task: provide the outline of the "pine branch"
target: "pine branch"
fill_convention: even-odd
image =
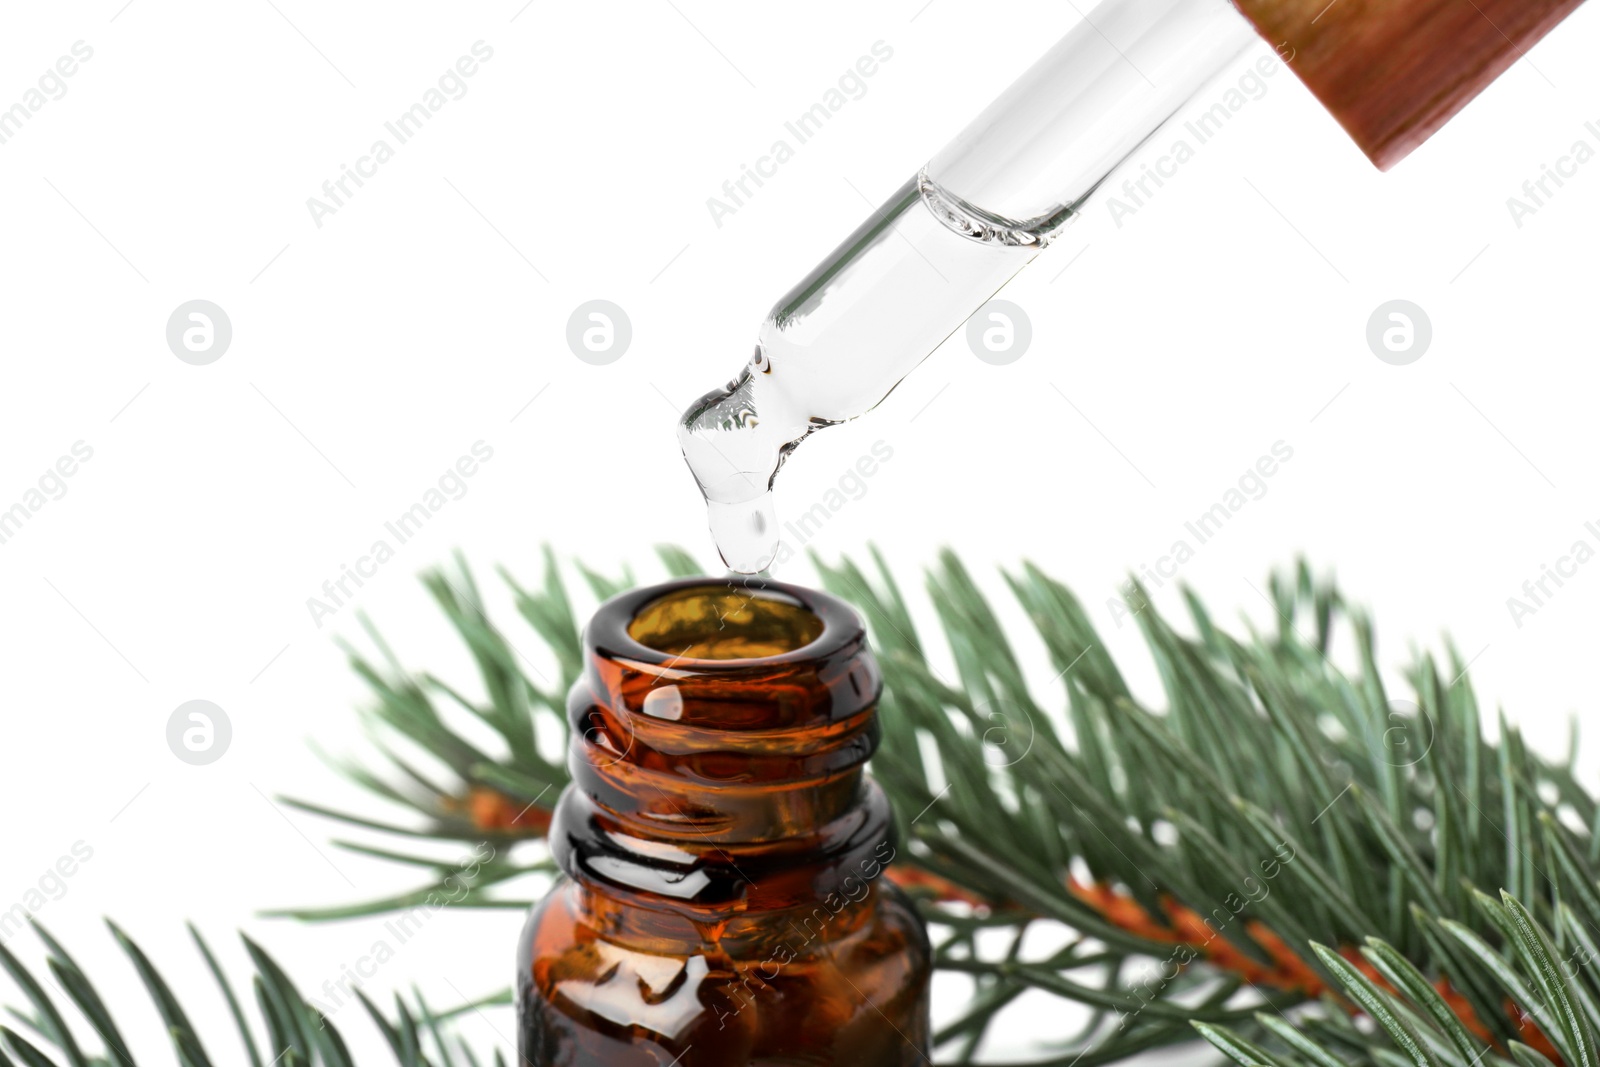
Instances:
[[[1559,764],[1540,759],[1502,719],[1498,744],[1485,739],[1465,668],[1452,649],[1444,672],[1426,655],[1407,673],[1414,707],[1391,704],[1383,687],[1370,623],[1303,567],[1268,583],[1279,620],[1273,633],[1229,637],[1186,595],[1193,637],[1182,636],[1133,591],[1136,616],[1167,692],[1162,710],[1136,701],[1074,596],[1031,566],[1006,579],[1058,669],[1058,710],[1028,682],[993,610],[955,558],[947,556],[927,580],[955,669],[950,678],[935,664],[894,579],[875,552],[872,576],[851,562],[820,568],[828,585],[864,611],[885,668],[884,745],[874,762],[911,844],[893,875],[918,898],[935,931],[938,966],[976,981],[969,1008],[935,1037],[951,1062],[972,1063],[999,1014],[1025,992],[1042,992],[1091,1009],[1086,1024],[1036,1063],[1094,1067],[1200,1035],[1240,1064],[1325,1067],[1372,1062],[1387,1067],[1598,1067],[1600,920],[1595,799],[1575,779],[1575,751]],[[566,587],[549,557],[538,592],[514,586],[518,609],[550,653],[550,678],[490,621],[465,567],[427,580],[476,661],[487,698],[476,703],[432,675],[406,673],[372,630],[380,664],[351,655],[378,699],[368,713],[385,772],[345,764],[345,772],[420,826],[301,805],[355,827],[412,841],[402,849],[345,841],[341,846],[428,872],[431,883],[382,901],[296,913],[320,919],[418,905],[447,892],[454,905],[522,907],[497,892],[509,879],[549,864],[517,853],[542,835],[566,772],[538,738],[562,726],[561,695],[579,669],[576,621]],[[0,1065],[137,1065],[110,1010],[76,962],[40,927],[57,995],[2,946],[0,959],[30,1007],[12,1014],[25,1030],[0,1027]],[[340,1033],[258,944],[244,942],[254,968],[251,1013],[196,932],[251,1067],[265,1063],[352,1064]],[[477,1063],[447,1032],[452,1013],[397,1002],[393,1020],[359,997],[401,1064]],[[141,949],[113,926],[165,1025],[180,1064],[212,1063],[190,1013]],[[1030,933],[1060,923],[1080,933],[1064,949],[1029,952]],[[487,752],[456,726],[462,714],[491,729],[504,746]],[[1342,628],[1353,638],[1356,661],[1348,674],[1328,659]],[[428,842],[474,846],[460,861],[412,850]],[[597,598],[626,584],[581,571]],[[425,772],[395,752],[405,743],[440,768]],[[671,549],[662,558],[674,573],[693,573],[692,560]],[[984,949],[1000,933],[1007,950]]]
[[[871,767],[891,799],[908,845],[891,875],[914,895],[937,932],[938,964],[976,981],[972,1010],[940,1032],[941,1046],[969,1062],[1000,1012],[1025,991],[1040,990],[1098,1012],[1060,1060],[1086,1066],[1192,1038],[1191,1021],[1231,1019],[1232,1037],[1214,1027],[1203,1035],[1231,1054],[1332,1067],[1344,1057],[1470,1067],[1440,1005],[1495,1057],[1550,1054],[1576,1065],[1587,1046],[1555,1025],[1570,1016],[1600,1026],[1584,997],[1545,1025],[1522,1014],[1560,991],[1535,979],[1520,913],[1562,953],[1592,942],[1600,920],[1595,799],[1575,778],[1573,754],[1556,763],[1533,754],[1502,720],[1498,743],[1487,739],[1460,654],[1422,655],[1407,672],[1407,700],[1392,700],[1382,679],[1371,622],[1302,565],[1267,584],[1277,618],[1271,631],[1229,636],[1187,592],[1188,636],[1159,614],[1136,584],[1127,598],[1165,691],[1158,708],[1136,700],[1077,597],[1031,565],[1005,578],[1059,674],[1044,688],[1031,684],[993,607],[957,558],[947,553],[926,580],[953,671],[940,665],[893,576],[874,550],[872,566],[816,564],[826,587],[863,611],[884,669],[883,743]],[[434,842],[489,843],[495,859],[472,872],[464,904],[526,905],[495,890],[545,861],[515,856],[517,843],[539,840],[567,774],[561,764],[565,692],[581,667],[578,623],[560,570],[549,553],[537,588],[510,582],[519,612],[543,645],[534,662],[492,622],[463,563],[426,581],[478,666],[483,699],[470,698],[429,674],[406,671],[371,630],[379,661],[350,653],[376,699],[366,712],[387,770],[345,769],[357,783],[410,813],[412,826],[301,806],[361,828]],[[1025,947],[1039,925],[1064,924],[1091,940],[1080,955],[1036,958]],[[402,850],[382,854],[430,872],[421,894],[461,885],[462,865]],[[1348,1018],[1386,1010],[1416,1041],[1379,1047]],[[486,753],[455,726],[463,714],[490,728],[503,744]],[[329,917],[386,910],[416,897],[412,894],[302,915]],[[440,769],[426,774],[393,754],[396,741],[422,749]],[[1298,1005],[1298,1045],[1262,1021]],[[631,584],[579,569],[596,598]],[[1506,888],[1521,905],[1486,905],[1474,887]],[[697,573],[681,550],[661,550],[672,574]],[[980,947],[998,929],[1014,948],[1002,959]],[[1335,664],[1331,649],[1353,645],[1353,662]]]
[[[1591,931],[1600,914],[1557,905],[1554,932],[1541,924],[1518,898],[1502,891],[1498,899],[1476,892],[1474,904],[1504,934],[1497,949],[1460,924],[1446,921],[1444,928],[1466,951],[1431,981],[1393,946],[1377,938],[1369,938],[1356,960],[1319,944],[1313,949],[1336,974],[1343,993],[1378,1025],[1371,1032],[1332,1023],[1338,1011],[1315,1018],[1305,1028],[1297,1028],[1285,1018],[1261,1014],[1255,1020],[1270,1047],[1257,1044],[1226,1027],[1199,1020],[1191,1024],[1206,1039],[1243,1067],[1289,1067],[1307,1061],[1319,1067],[1344,1067],[1338,1052],[1383,1064],[1405,1062],[1420,1067],[1536,1067],[1592,1065],[1600,1053],[1600,983],[1590,964],[1595,960]],[[1480,983],[1512,995],[1517,1038],[1496,1039],[1452,995],[1453,986]]]
[[[256,1014],[248,1013],[208,944],[192,925],[189,932],[226,1002],[239,1046],[213,1060],[193,1019],[206,1017],[191,1014],[141,947],[113,923],[107,925],[139,976],[172,1042],[172,1053],[183,1067],[210,1067],[214,1063],[241,1063],[240,1050],[251,1066],[299,1064],[303,1067],[355,1067],[342,1034],[325,1012],[338,1009],[344,997],[330,1007],[304,998],[269,953],[246,937],[242,942],[252,961]],[[45,966],[59,992],[53,996],[39,977],[11,951],[0,944],[0,966],[17,985],[31,1010],[8,1009],[28,1033],[0,1026],[0,1067],[101,1067],[136,1067],[149,1061],[133,1052],[109,1007],[78,963],[44,927],[32,921],[33,930],[46,948]],[[388,1039],[399,1067],[450,1067],[455,1051],[465,1047],[450,1036],[417,994],[415,1011],[397,998],[392,1022],[355,991],[375,1023]],[[402,1044],[395,1039],[401,1032],[411,1036]],[[98,1043],[98,1052],[84,1051]]]

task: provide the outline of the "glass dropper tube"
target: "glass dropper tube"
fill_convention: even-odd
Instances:
[[[752,359],[728,386],[705,395],[684,413],[677,436],[707,502],[712,531],[725,562],[735,571],[754,574],[771,564],[780,544],[771,486],[784,458],[812,431],[860,416],[870,410],[1044,247],[1059,239],[1106,179],[1257,37],[1254,28],[1229,0],[1104,0],[976,118],[776,305],[763,323]]]

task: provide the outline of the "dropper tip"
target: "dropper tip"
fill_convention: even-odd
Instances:
[[[736,503],[708,502],[708,513],[711,532],[725,564],[734,572],[747,575],[760,573],[771,566],[779,547],[778,526],[772,494],[769,489],[755,499]]]

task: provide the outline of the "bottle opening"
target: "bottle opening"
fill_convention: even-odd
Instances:
[[[706,585],[675,590],[644,605],[627,626],[630,638],[656,651],[688,659],[730,660],[762,658],[789,654],[815,642],[825,630],[824,620],[794,597],[772,590],[757,590],[734,585]]]

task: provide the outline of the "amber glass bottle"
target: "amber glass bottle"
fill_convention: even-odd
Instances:
[[[926,1061],[931,960],[925,930],[910,904],[883,875],[896,850],[890,806],[863,769],[879,738],[875,714],[882,680],[857,615],[841,601],[816,591],[772,583],[694,579],[624,593],[601,606],[584,635],[585,673],[569,697],[572,784],[560,799],[550,833],[552,852],[565,875],[527,920],[520,947],[517,990],[520,1056],[525,1067],[905,1067]]]

